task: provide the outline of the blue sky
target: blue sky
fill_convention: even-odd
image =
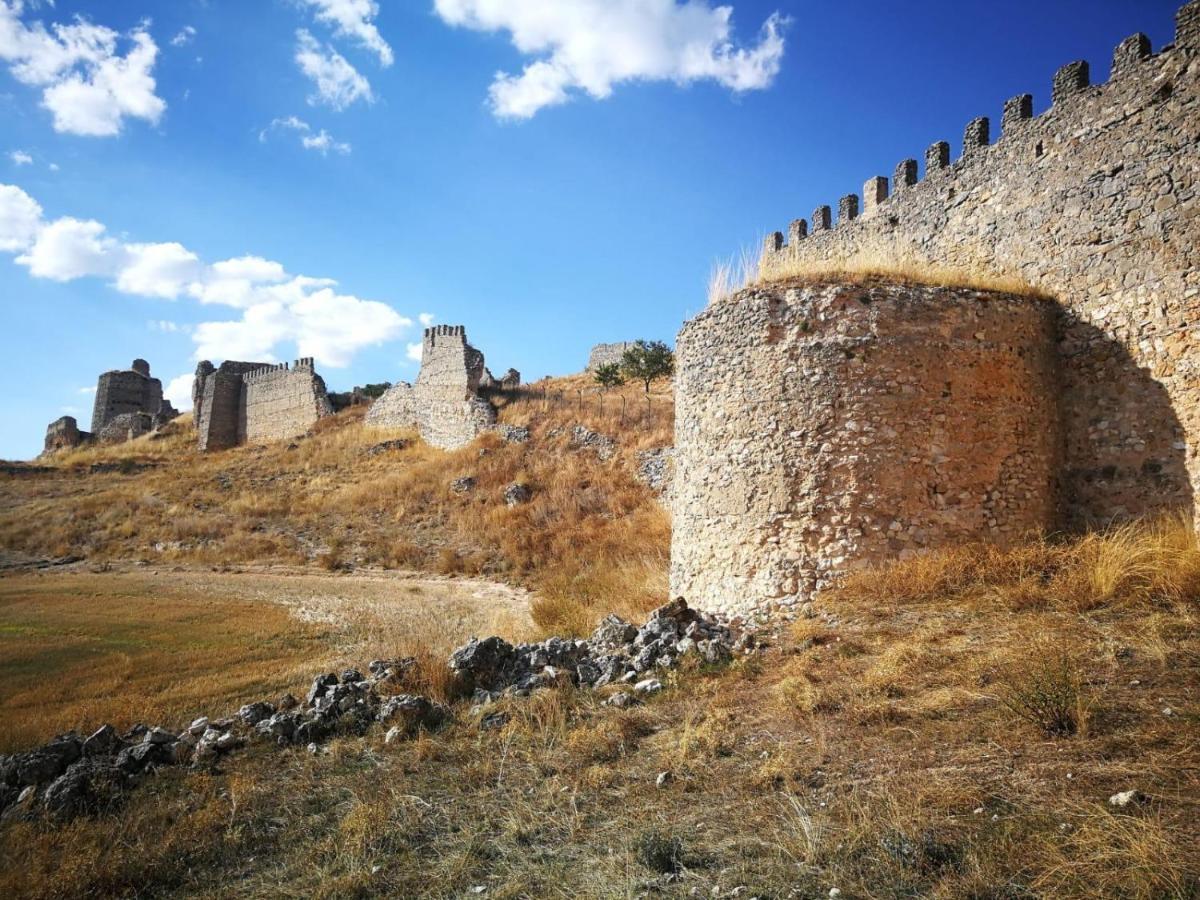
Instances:
[[[142,356],[177,393],[201,353],[214,359],[314,356],[331,389],[416,376],[408,346],[419,339],[422,319],[465,326],[495,372],[516,366],[528,380],[580,370],[592,343],[641,337],[672,339],[685,318],[702,309],[711,266],[821,203],[831,203],[941,138],[957,150],[964,124],[979,114],[998,119],[1006,97],[1031,91],[1037,112],[1047,107],[1054,69],[1076,58],[1091,60],[1094,81],[1106,79],[1112,48],[1129,33],[1145,31],[1156,49],[1172,39],[1176,0],[826,2],[731,0],[732,13],[703,0],[252,0],[0,0],[0,382],[0,458],[27,458],[39,452],[46,423],[67,412],[87,426],[96,374]]]

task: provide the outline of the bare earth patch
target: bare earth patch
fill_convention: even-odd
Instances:
[[[77,565],[0,577],[0,678],[7,687],[0,698],[0,717],[6,724],[0,739],[0,752],[31,746],[60,730],[93,728],[106,721],[123,728],[137,721],[170,722],[209,712],[216,714],[267,694],[302,691],[316,671],[366,663],[370,658],[421,653],[442,656],[475,634],[501,633],[521,638],[531,630],[529,594],[519,589],[481,580],[380,572],[334,575],[296,568],[250,568],[219,572],[198,568],[153,569],[125,564],[99,573]]]

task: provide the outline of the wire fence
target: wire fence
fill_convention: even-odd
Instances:
[[[581,416],[594,415],[605,420],[614,419],[623,426],[649,428],[672,425],[674,416],[674,401],[670,396],[652,395],[641,392],[592,389],[572,389],[562,390],[539,387],[535,384],[523,386],[520,390],[522,398],[539,406],[542,411],[573,412]]]

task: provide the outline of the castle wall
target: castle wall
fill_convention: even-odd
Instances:
[[[77,426],[77,420],[70,416],[63,416],[51,423],[47,428],[45,437],[43,453],[49,454],[59,450],[77,447],[85,443],[91,439],[91,435],[85,432],[80,432]]]
[[[125,371],[113,370],[99,375],[94,405],[91,431],[99,434],[105,425],[118,416],[128,413],[146,413],[153,416],[159,413],[162,402],[162,386],[159,379],[149,377],[149,366],[142,360],[134,360],[135,367]]]
[[[675,478],[672,495],[671,591],[700,608],[737,614],[805,597],[849,569],[951,543],[983,539],[1005,544],[1031,531],[1055,526],[1059,505],[1057,482],[1063,442],[1059,421],[1054,306],[1046,301],[957,289],[885,285],[754,288],[710,308],[685,325],[677,342]]]
[[[202,401],[197,410],[195,419],[198,437],[198,446],[201,451],[212,451],[232,448],[238,444],[241,427],[243,387],[243,373],[233,370],[227,370],[224,363],[219,369],[204,376],[202,391]]]
[[[600,365],[621,363],[625,352],[633,346],[633,342],[615,342],[617,343],[598,344],[592,347],[585,372],[594,372]]]
[[[469,443],[483,431],[494,426],[496,419],[495,408],[477,394],[486,376],[484,355],[468,343],[464,326],[441,325],[428,328],[424,331],[421,368],[415,384],[398,383],[376,400],[365,419],[366,426],[381,428],[416,428],[427,444],[444,449],[456,449]],[[520,374],[511,369],[500,382],[491,381],[490,387],[504,388],[515,380],[518,385]]]
[[[1034,119],[1030,95],[1013,98],[1005,105],[999,141],[991,145],[989,121],[980,118],[967,125],[962,158],[951,164],[948,145],[939,141],[926,151],[923,178],[914,159],[900,162],[891,181],[879,176],[865,183],[861,215],[858,195],[843,197],[835,226],[829,206],[818,207],[810,221],[793,221],[787,239],[779,232],[769,237],[762,258],[764,276],[898,262],[971,275],[1010,276],[1060,299],[1066,310],[1060,330],[1068,511],[1073,524],[1095,524],[1171,508],[1193,510],[1200,482],[1200,155],[1200,3],[1191,3],[1178,12],[1176,43],[1153,56],[1147,38],[1135,34],[1117,47],[1109,82],[1091,86],[1086,62],[1066,65],[1054,79],[1051,109]]]
[[[333,414],[323,379],[315,373],[311,357],[296,361],[294,369],[283,364],[243,374],[242,414],[239,421],[238,442],[263,442],[288,438],[305,433],[321,418]]]
[[[404,382],[397,382],[373,402],[364,419],[364,424],[369,427],[388,429],[405,429],[417,427],[417,413],[414,389],[411,384]]]

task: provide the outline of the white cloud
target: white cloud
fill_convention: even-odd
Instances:
[[[169,41],[172,47],[182,47],[192,42],[197,34],[196,28],[190,25],[186,25]]]
[[[297,44],[295,60],[300,69],[316,85],[316,93],[309,97],[309,104],[324,103],[339,111],[361,99],[371,103],[374,99],[369,82],[338,52],[327,45],[323,47],[307,30],[302,29],[297,32]]]
[[[60,166],[56,163],[48,163],[48,169],[53,172],[57,172],[60,170]]]
[[[278,344],[292,342],[298,356],[312,356],[326,366],[346,366],[360,349],[395,339],[415,323],[386,304],[339,292],[335,280],[289,274],[280,263],[250,255],[207,264],[179,243],[125,243],[107,235],[104,224],[65,217],[49,222],[43,220],[41,207],[24,190],[0,183],[0,250],[21,255],[15,259],[35,276],[64,282],[88,276],[111,277],[114,289],[130,295],[168,299],[188,297],[207,305],[221,305],[242,311],[240,319],[201,323],[191,330],[197,358],[275,360]],[[164,331],[188,330],[166,321],[150,325]]]
[[[259,138],[260,142],[265,142],[271,131],[283,129],[298,132],[300,144],[303,148],[317,151],[324,157],[332,150],[341,155],[347,155],[353,150],[349,143],[337,141],[324,128],[314,134],[311,125],[295,116],[289,116],[284,118],[276,118],[267,128],[260,132]]]
[[[422,342],[414,342],[406,344],[406,356],[408,360],[415,362],[419,364],[422,360],[423,346]]]
[[[0,59],[8,63],[12,75],[21,83],[42,88],[42,106],[52,113],[56,132],[91,136],[111,136],[119,134],[126,116],[157,124],[167,104],[155,94],[156,83],[152,73],[159,49],[142,24],[125,37],[130,46],[123,56],[118,50],[119,33],[78,16],[72,24],[53,23],[48,30],[40,20],[27,25],[19,19],[25,9],[22,0],[0,0]]]
[[[33,164],[33,157],[25,151],[19,150],[15,150],[9,153],[9,156],[12,162],[18,166]]]
[[[301,0],[304,4],[313,9],[317,20],[333,27],[336,35],[357,40],[361,45],[377,54],[380,64],[386,68],[394,63],[392,49],[382,37],[372,21],[379,13],[379,7],[375,0]]]
[[[42,212],[40,205],[24,191],[13,185],[0,184],[0,251],[12,253],[24,251],[32,245],[41,226]]]
[[[121,250],[117,241],[105,235],[105,226],[93,220],[81,220],[65,217],[40,227],[35,240],[25,253],[17,257],[17,263],[27,266],[32,276],[64,282],[87,276],[101,276],[114,274],[119,265]]]
[[[97,388],[94,384],[90,386],[80,387],[77,392],[82,395],[91,395],[96,394]]]
[[[181,412],[185,412],[192,409],[192,389],[194,378],[194,373],[185,373],[171,379],[164,385],[163,396],[170,401],[175,408]]]
[[[436,317],[433,313],[423,312],[418,315],[418,320],[423,327],[430,327],[434,322]]]
[[[435,13],[449,25],[487,32],[508,32],[515,47],[526,56],[538,57],[519,74],[497,73],[489,92],[492,111],[499,118],[528,119],[545,107],[564,103],[581,91],[597,99],[607,98],[619,83],[638,80],[669,80],[681,85],[709,79],[737,92],[767,88],[778,73],[784,49],[783,29],[788,20],[776,12],[765,21],[755,46],[738,46],[732,39],[732,6],[710,6],[708,0],[553,0],[434,0]]]
[[[179,244],[173,242],[153,244],[129,244],[124,247],[127,259],[118,273],[116,284],[118,290],[130,294],[168,299],[178,297],[185,287],[201,276],[202,266],[197,256]]]
[[[152,320],[147,323],[149,329],[165,333],[172,333],[187,332],[186,326],[182,326],[173,321],[167,320]]]

